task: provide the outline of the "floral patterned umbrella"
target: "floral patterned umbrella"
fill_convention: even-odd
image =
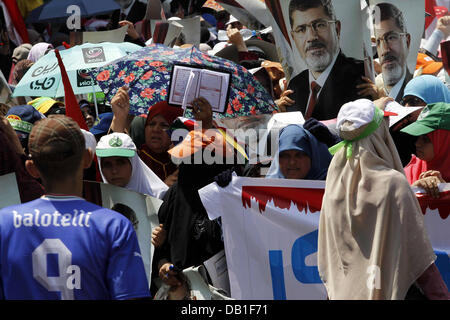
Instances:
[[[207,55],[194,47],[180,49],[170,48],[160,44],[153,44],[91,71],[91,75],[96,77],[98,84],[110,101],[120,87],[127,85],[129,89],[130,101],[130,114],[135,115],[146,114],[150,106],[158,102],[167,100],[170,85],[172,68],[174,63],[225,71],[232,73],[229,97],[226,113],[213,113],[214,119],[262,114],[270,114],[278,110],[271,96],[246,68],[225,59]],[[186,118],[193,118],[192,114],[188,108],[185,114]]]

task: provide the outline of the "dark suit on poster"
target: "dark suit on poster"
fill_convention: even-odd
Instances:
[[[361,77],[365,75],[363,61],[347,57],[340,51],[338,56],[321,90],[313,112],[312,117],[318,120],[327,120],[336,118],[341,107],[344,103],[366,97],[359,96],[357,93],[360,89],[356,89],[356,85],[364,83]],[[304,116],[305,114],[310,93],[309,80],[309,70],[307,69],[296,76],[289,82],[288,89],[295,91],[289,97],[296,102],[291,106],[287,107],[287,112],[297,111],[301,111]]]
[[[135,0],[132,6],[124,20],[130,21],[134,24],[144,19],[146,13],[147,5],[138,0]],[[112,13],[110,25],[109,23],[108,28],[109,29],[114,29],[119,28],[118,22],[122,20],[120,16],[120,10],[116,10]]]
[[[404,90],[407,84],[413,77],[413,75],[408,71],[410,70],[406,69],[406,75],[403,83],[400,90],[399,91],[396,97],[395,96],[395,101],[400,103],[400,102],[403,98],[403,96]]]

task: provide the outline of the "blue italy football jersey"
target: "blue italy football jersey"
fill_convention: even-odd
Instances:
[[[96,205],[76,197],[46,196],[27,203],[0,209],[0,299],[127,299],[141,297],[149,297],[149,287],[135,231],[127,218],[116,212]]]

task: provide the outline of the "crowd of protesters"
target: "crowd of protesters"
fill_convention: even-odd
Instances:
[[[277,135],[279,144],[265,175],[260,164],[246,165],[196,163],[193,159],[209,145],[214,144],[222,159],[236,153],[219,133],[213,137],[204,135],[205,130],[216,128],[211,106],[202,96],[192,102],[194,120],[202,124],[203,131],[192,130],[182,141],[172,141],[169,134],[173,123],[183,115],[183,110],[164,101],[149,107],[148,113],[141,116],[130,116],[130,100],[127,87],[121,87],[109,102],[102,93],[77,95],[80,111],[89,130],[82,130],[76,122],[66,116],[64,97],[17,97],[14,104],[0,100],[0,176],[15,172],[21,203],[0,210],[0,299],[81,299],[188,298],[182,270],[194,266],[198,266],[224,248],[220,219],[210,221],[197,191],[213,181],[225,187],[234,175],[264,178],[326,180],[326,186],[320,220],[318,263],[320,273],[330,299],[450,299],[450,294],[434,263],[435,257],[424,226],[420,207],[410,186],[420,187],[436,199],[440,197],[439,184],[450,182],[450,92],[443,63],[438,58],[437,49],[425,41],[417,57],[416,73],[406,75],[402,89],[382,82],[388,72],[383,51],[393,39],[381,34],[375,57],[376,81],[357,76],[360,67],[341,54],[337,45],[336,60],[347,61],[345,74],[338,97],[334,99],[323,82],[316,97],[307,82],[306,96],[302,90],[303,81],[300,76],[291,80],[288,87],[282,65],[273,53],[275,43],[272,31],[254,32],[248,38],[243,31],[248,27],[229,13],[202,7],[204,1],[167,1],[161,1],[165,17],[170,21],[195,16],[201,16],[201,51],[231,60],[247,68],[270,94],[280,112],[301,111],[306,121],[285,126]],[[158,212],[159,226],[151,232],[154,249],[152,279],[147,279],[132,222],[116,212],[90,203],[83,199],[83,179],[111,184],[164,200]],[[70,32],[64,24],[35,23],[27,25],[30,43],[17,43],[7,38],[9,50],[1,51],[1,69],[12,90],[36,61],[56,48],[63,50],[70,46]],[[121,9],[105,15],[82,19],[82,31],[106,31],[129,25],[125,41],[145,46],[151,38],[146,29],[146,4],[137,0],[117,1]],[[371,250],[379,250],[383,266],[391,278],[383,279],[382,292],[366,292],[365,281],[357,282],[366,265],[378,263],[363,256]],[[415,109],[391,128],[383,111],[393,101]],[[59,254],[59,276],[47,275],[47,262],[42,254]],[[312,1],[310,7],[293,8],[295,21],[306,11],[328,15],[327,11]],[[436,29],[444,40],[450,36],[450,15],[438,19]],[[33,8],[18,1],[24,20]],[[182,33],[174,46],[190,47]],[[324,70],[315,69],[309,73],[319,82]],[[314,22],[303,33],[327,27]],[[156,294],[163,285],[170,288],[164,296]],[[218,40],[218,31],[226,32],[228,40]],[[199,142],[200,149],[192,148],[192,141]],[[345,277],[347,272],[355,272],[353,277]],[[44,1],[33,1],[35,8]]]

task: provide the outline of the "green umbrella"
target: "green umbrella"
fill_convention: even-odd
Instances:
[[[80,45],[61,51],[60,54],[68,74],[69,79],[75,94],[84,94],[103,91],[98,85],[96,80],[92,80],[88,72],[93,68],[97,68],[138,50],[142,48],[138,45],[126,42],[119,43],[103,42],[101,43],[87,43]],[[27,72],[17,85],[13,93],[13,97],[24,96],[29,96],[34,97],[38,96],[55,97],[60,97],[64,96],[64,87],[61,79],[61,75],[55,53],[52,51],[39,59]]]

